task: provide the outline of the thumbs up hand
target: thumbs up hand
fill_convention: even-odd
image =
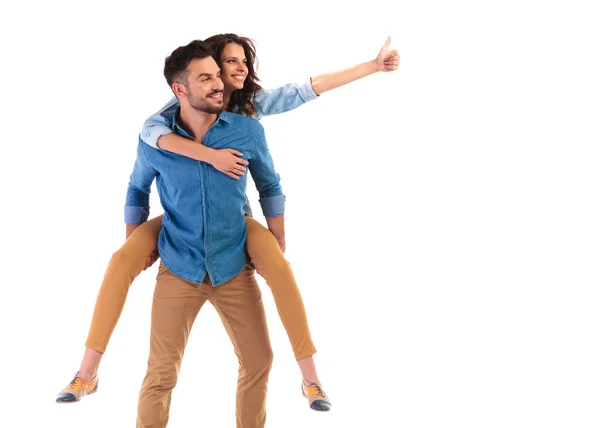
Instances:
[[[397,50],[390,50],[388,49],[391,42],[391,37],[388,37],[385,43],[376,58],[377,70],[380,71],[388,72],[396,70],[398,68],[400,57]]]

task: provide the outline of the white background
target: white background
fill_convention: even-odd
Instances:
[[[163,60],[177,46],[220,32],[234,32],[257,40],[260,78],[268,88],[373,59],[389,34],[402,59],[397,72],[374,75],[335,91],[290,113],[262,120],[287,198],[287,253],[301,287],[318,352],[314,358],[334,408],[327,415],[310,411],[300,393],[300,376],[268,288],[261,282],[275,356],[268,396],[268,427],[598,427],[600,423],[599,268],[600,209],[599,198],[600,31],[592,2],[478,1],[404,1],[332,2],[310,0],[295,3],[175,1],[169,2],[34,2],[2,4],[0,12],[2,149],[0,153],[2,272],[0,398],[3,427],[134,427],[139,388],[146,370],[150,313],[156,265],[136,279],[100,369],[100,392],[74,405],[56,405],[53,400],[79,366],[98,288],[108,260],[123,241],[122,209],[142,122],[172,96],[162,74]],[[237,363],[226,334],[213,308],[206,304],[196,322],[173,397],[169,427],[233,427]],[[253,186],[248,190],[255,212],[260,212]],[[160,214],[160,206],[154,194],[152,216]]]

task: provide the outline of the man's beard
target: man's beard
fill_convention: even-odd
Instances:
[[[209,102],[205,98],[196,97],[190,94],[189,93],[188,98],[191,107],[198,111],[204,112],[210,114],[220,114],[224,109],[223,103],[220,105],[216,105]],[[211,96],[222,91],[217,91],[210,94]]]

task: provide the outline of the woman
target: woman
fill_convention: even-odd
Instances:
[[[303,85],[287,85],[271,91],[265,91],[260,86],[254,69],[255,49],[253,42],[249,39],[232,34],[220,34],[206,39],[221,70],[221,78],[224,84],[223,101],[228,110],[260,119],[264,115],[281,113],[293,109],[325,92],[379,71],[392,71],[398,67],[399,59],[397,52],[388,50],[389,37],[376,59],[345,70],[316,76]],[[81,366],[74,379],[57,397],[56,402],[75,402],[97,390],[97,371],[110,337],[124,306],[130,284],[139,273],[153,264],[159,258],[156,249],[162,220],[159,216],[139,226],[112,257],[99,292]],[[247,237],[247,250],[254,265],[271,289],[280,317],[288,335],[303,378],[302,391],[313,410],[328,411],[331,405],[318,377],[313,357],[316,351],[312,342],[302,299],[289,264],[284,257],[285,240],[277,241],[272,233],[251,217],[250,206],[246,203]],[[159,111],[148,119],[141,134],[143,141],[150,145],[211,164],[217,169],[235,179],[244,174],[247,162],[241,158],[241,153],[230,149],[214,150],[173,133],[169,121],[160,113],[177,102],[175,98]]]

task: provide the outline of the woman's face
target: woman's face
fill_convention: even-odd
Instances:
[[[247,61],[243,47],[235,42],[229,42],[222,51],[221,58],[222,65],[221,74],[221,79],[223,82],[225,91],[232,91],[242,89],[247,75],[248,74]]]

